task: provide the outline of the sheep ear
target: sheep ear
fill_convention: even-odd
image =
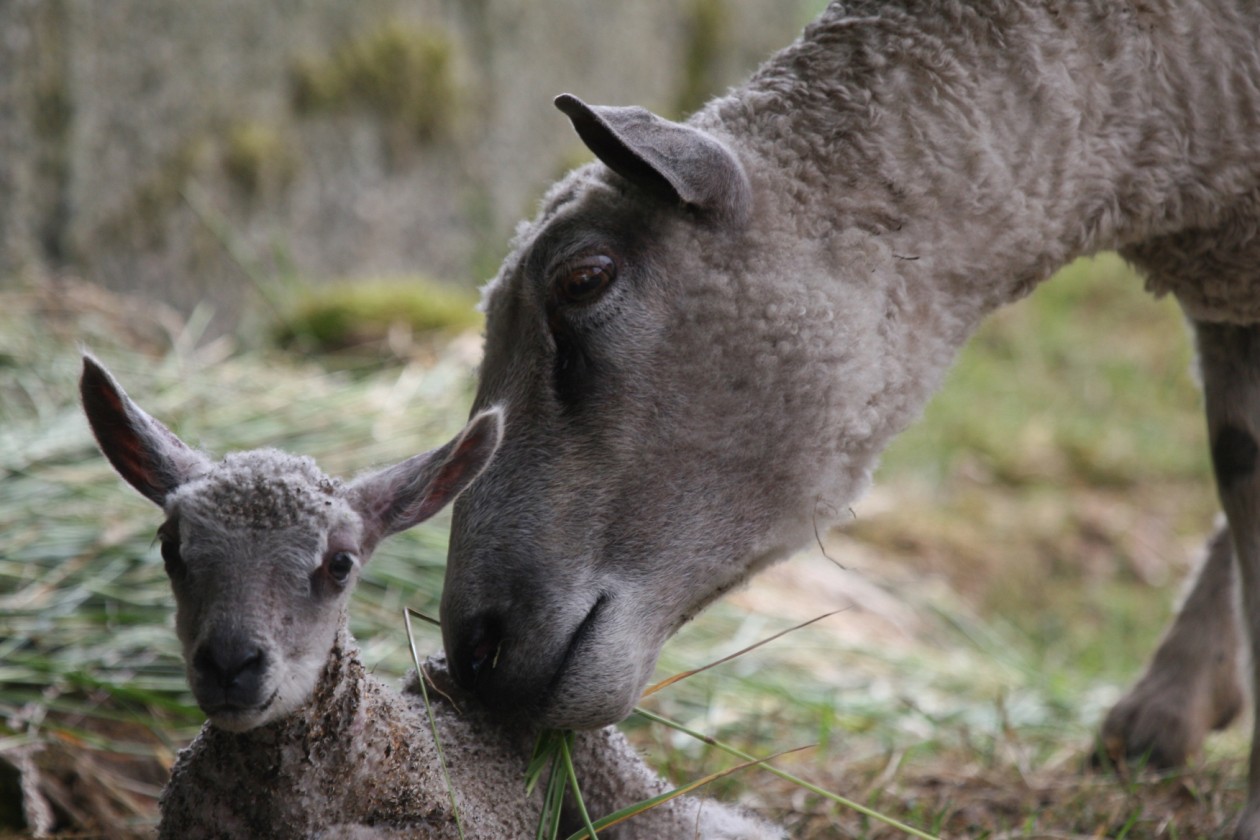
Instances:
[[[554,100],[556,107],[568,116],[581,139],[604,164],[631,182],[650,189],[665,190],[679,201],[714,215],[723,221],[741,227],[747,223],[751,212],[751,186],[742,165],[732,152],[716,138],[696,128],[667,120],[639,107],[590,106],[573,95],[563,93]]]
[[[208,459],[187,445],[161,423],[147,414],[130,399],[104,366],[85,353],[80,386],[83,408],[100,449],[123,478],[147,498],[161,507],[172,491],[208,466]]]
[[[357,479],[346,490],[351,504],[363,517],[369,533],[366,537],[373,543],[391,534],[405,530],[430,518],[458,496],[488,465],[500,444],[503,433],[503,417],[501,409],[495,407],[476,415],[454,440],[439,448]]]

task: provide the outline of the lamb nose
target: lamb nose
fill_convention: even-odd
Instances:
[[[238,643],[225,645],[207,645],[198,650],[194,658],[194,665],[198,670],[214,679],[224,689],[234,688],[243,683],[247,682],[261,673],[265,663],[265,657],[261,648],[256,645]]]

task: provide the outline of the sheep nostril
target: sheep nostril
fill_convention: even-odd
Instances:
[[[497,667],[501,657],[504,639],[500,620],[493,616],[484,614],[469,622],[451,662],[457,678],[466,688],[472,688],[493,669]]]
[[[471,656],[471,665],[474,676],[478,675],[487,664],[492,669],[497,662],[498,644],[487,639],[474,646]]]

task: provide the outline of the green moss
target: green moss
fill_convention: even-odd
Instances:
[[[474,328],[481,323],[481,315],[475,310],[476,296],[471,291],[417,277],[379,280],[347,281],[311,287],[301,293],[276,335],[281,346],[303,345],[325,351],[342,350],[383,340],[394,330],[402,328],[414,334]]]
[[[368,108],[385,121],[404,128],[418,141],[431,140],[448,130],[453,120],[455,101],[452,67],[453,46],[449,37],[439,29],[419,27],[394,19],[345,43],[328,58],[302,58],[295,62],[291,74],[293,104],[299,113],[346,110],[355,107]]]
[[[686,27],[686,38],[682,60],[683,76],[677,98],[676,107],[680,114],[688,114],[696,110],[718,91],[717,67],[727,39],[728,23],[728,14],[723,0],[691,0],[687,14]]]
[[[246,195],[254,195],[271,185],[282,187],[291,182],[298,168],[298,157],[293,143],[284,137],[281,131],[273,126],[253,121],[233,123],[226,131],[221,152],[221,163],[226,174]]]

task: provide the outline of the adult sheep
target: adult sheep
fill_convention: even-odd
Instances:
[[[1060,266],[1078,256],[1114,248],[1146,272],[1151,292],[1175,294],[1195,328],[1218,488],[1229,523],[1147,673],[1107,719],[1105,736],[1162,764],[1177,763],[1238,712],[1242,696],[1234,597],[1239,573],[1252,648],[1260,650],[1260,237],[1260,5],[1244,0],[939,2],[860,0],[835,4],[744,84],[678,124],[637,108],[593,107],[568,94],[555,100],[598,159],[557,183],[486,291],[487,336],[476,408],[502,403],[509,419],[501,453],[479,484],[457,502],[442,611],[446,649],[457,677],[497,708],[517,708],[555,726],[594,727],[619,719],[631,710],[667,637],[711,600],[812,539],[814,522],[844,509],[864,490],[880,450],[916,417],[958,350],[986,314],[1025,295]],[[1250,795],[1239,835],[1260,838],[1260,753],[1253,745]]]

